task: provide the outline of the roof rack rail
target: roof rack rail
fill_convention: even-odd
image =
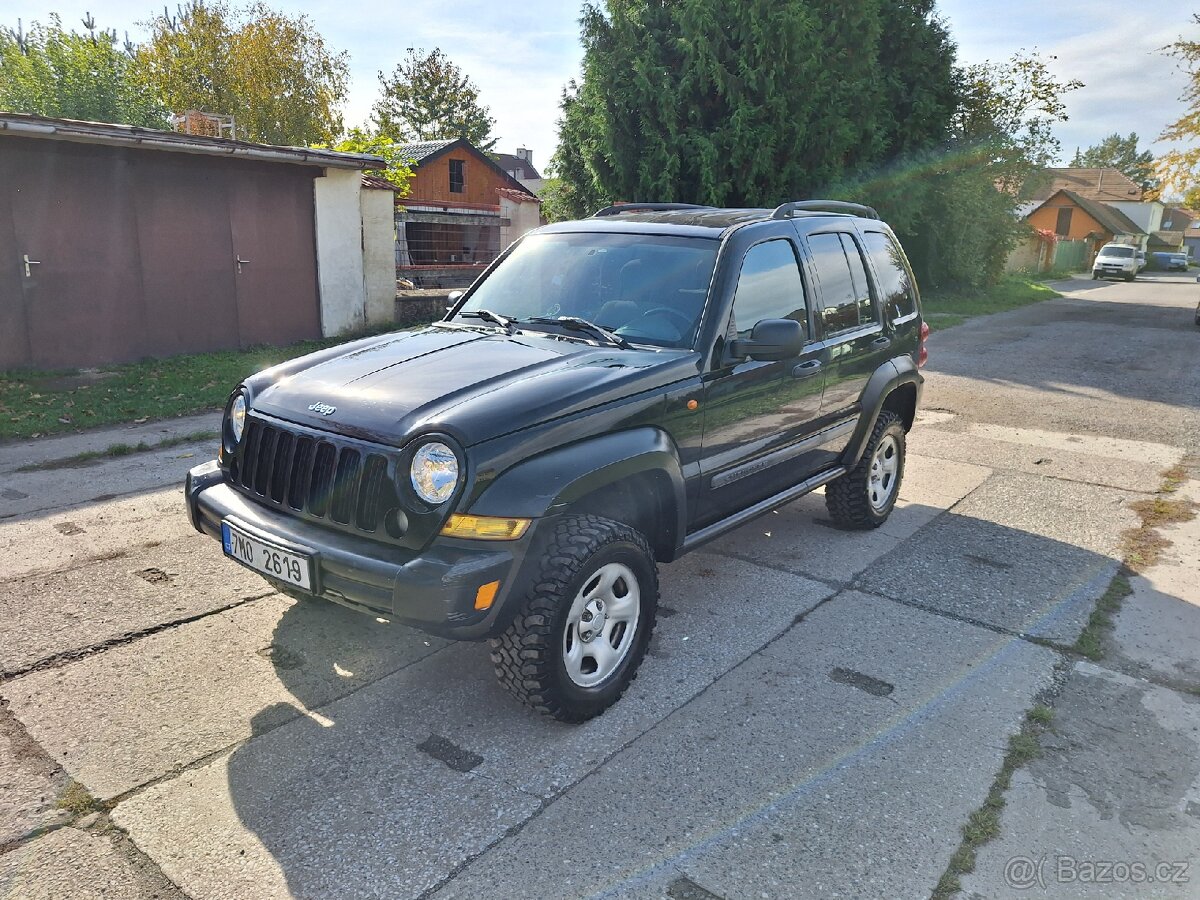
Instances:
[[[865,205],[843,201],[829,200],[806,200],[785,203],[776,208],[772,214],[772,219],[782,219],[790,217],[797,211],[823,211],[850,214],[873,219],[879,219],[879,213],[873,208]]]
[[[655,202],[642,202],[640,203],[627,203],[608,206],[594,213],[592,217],[603,217],[616,215],[629,212],[658,211],[684,210],[693,209],[712,209],[713,207],[695,204]]]

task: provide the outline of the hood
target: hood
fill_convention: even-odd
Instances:
[[[534,334],[508,334],[433,327],[358,343],[341,354],[320,353],[308,367],[289,364],[250,379],[251,408],[285,420],[362,439],[397,446],[418,431],[445,431],[467,446],[679,380],[696,371],[696,354],[690,351],[621,350]]]

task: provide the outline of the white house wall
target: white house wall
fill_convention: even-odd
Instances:
[[[363,240],[363,256],[366,314],[366,324],[373,325],[393,321],[396,283],[394,192],[380,189],[361,190],[360,197]]]
[[[327,168],[323,177],[314,180],[317,259],[320,296],[322,333],[328,337],[366,325],[366,288],[364,270],[363,211],[360,201],[361,175],[360,171]]]
[[[1105,201],[1105,205],[1118,210],[1123,213],[1144,232],[1148,234],[1162,229],[1162,223],[1165,207],[1162,203],[1156,201],[1144,202]]]
[[[505,196],[500,196],[501,218],[510,220],[510,225],[502,226],[500,230],[500,246],[501,252],[518,238],[527,232],[541,225],[540,204],[533,202],[517,202]]]

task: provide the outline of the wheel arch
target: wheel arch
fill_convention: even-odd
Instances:
[[[853,468],[861,458],[880,413],[885,410],[895,412],[904,422],[906,432],[912,427],[924,380],[910,356],[903,356],[882,364],[873,374],[864,390],[861,401],[862,413],[854,433],[843,454],[841,462],[848,468]]]
[[[599,436],[561,447],[519,463],[498,476],[468,509],[471,514],[539,518],[567,513],[596,515],[630,525],[646,536],[659,560],[673,560],[683,539],[686,516],[686,491],[678,452],[669,437],[660,429],[644,427]]]

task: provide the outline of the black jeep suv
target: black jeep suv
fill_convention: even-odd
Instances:
[[[538,228],[515,243],[430,327],[361,340],[284,363],[247,379],[228,400],[219,458],[188,473],[185,495],[194,527],[222,541],[225,553],[294,596],[324,598],[454,639],[490,639],[497,677],[517,698],[562,721],[584,721],[613,704],[636,674],[655,625],[658,596],[656,561],[666,562],[822,485],[832,521],[846,528],[878,527],[894,508],[904,468],[905,442],[919,399],[926,329],[909,264],[890,229],[867,206],[803,200],[768,211],[644,203],[609,207],[591,218]]]

